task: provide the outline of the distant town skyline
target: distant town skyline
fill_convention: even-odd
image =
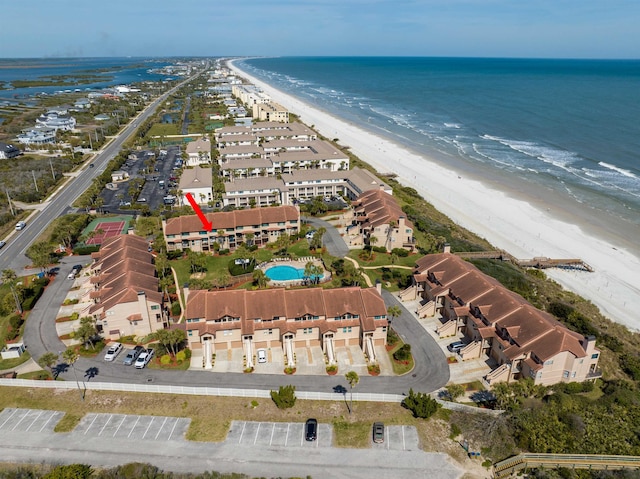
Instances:
[[[538,0],[531,2],[515,2],[511,0],[246,0],[187,1],[150,0],[95,2],[72,0],[49,1],[33,0],[27,2],[2,2],[4,24],[0,30],[0,57],[183,56],[441,56],[640,59],[640,30],[637,25],[640,14],[640,3],[636,0]]]

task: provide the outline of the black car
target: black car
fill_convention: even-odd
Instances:
[[[305,426],[305,437],[306,441],[315,441],[317,438],[317,428],[318,424],[316,419],[311,418],[306,421]]]

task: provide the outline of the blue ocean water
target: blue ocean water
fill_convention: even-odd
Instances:
[[[157,81],[167,78],[163,75],[148,72],[148,70],[171,64],[171,61],[163,59],[133,58],[101,58],[39,58],[17,59],[0,59],[0,87],[5,88],[0,90],[0,100],[15,100],[43,93],[52,94],[58,91],[81,89],[99,89],[115,85],[128,84],[145,81]],[[88,84],[81,84],[73,86],[46,86],[6,89],[11,87],[11,80],[38,80],[53,76],[68,75],[75,74],[104,75],[104,81],[98,81]],[[98,73],[94,70],[103,70]]]
[[[640,61],[512,59],[488,59],[466,58],[284,57],[245,59],[235,64],[251,75],[314,106],[382,135],[415,151],[465,162],[474,168],[495,169],[504,177],[553,188],[570,199],[588,205],[604,215],[613,215],[640,226]]]

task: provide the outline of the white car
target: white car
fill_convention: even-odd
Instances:
[[[310,230],[312,231],[307,232],[305,236],[306,238],[306,239],[310,240],[314,238],[316,231],[314,230]]]
[[[258,349],[257,352],[257,357],[258,363],[265,363],[267,362],[267,358],[266,351],[265,349]]]
[[[106,361],[113,361],[118,355],[122,351],[123,347],[121,343],[115,342],[110,345],[105,354],[104,359]]]
[[[140,369],[144,368],[150,361],[152,358],[154,354],[154,350],[150,348],[140,354],[136,360],[134,364],[135,364],[135,368]]]

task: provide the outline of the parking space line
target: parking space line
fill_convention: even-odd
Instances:
[[[2,425],[0,425],[0,429],[14,416],[17,411],[17,409],[14,409],[11,415],[4,421]]]
[[[164,427],[168,419],[166,416],[159,430],[154,439],[158,439],[158,438]]]
[[[12,429],[12,431],[16,429],[27,416],[29,411],[30,410],[24,410],[24,414],[20,419],[14,426]]]
[[[176,418],[176,419],[169,435],[167,439],[168,440],[170,440],[177,425],[179,421],[179,418]]]
[[[137,424],[138,423],[141,416],[138,416],[135,423],[134,424],[132,428],[127,437],[129,438],[132,433],[135,429]]]
[[[287,423],[287,430],[285,440],[285,446],[287,446],[289,431],[291,423]]]
[[[34,425],[35,421],[41,416],[44,411],[41,410],[38,415],[37,415],[29,426],[26,430],[26,432],[28,432],[30,428]]]
[[[111,414],[108,419],[103,426],[98,435],[99,436],[101,436],[102,433],[111,420],[111,418],[114,416]]]
[[[93,419],[91,423],[86,430],[84,434],[85,436],[87,433],[91,428],[96,419],[97,419],[98,416],[99,415],[95,414]]]
[[[304,442],[303,443],[304,439],[304,429],[305,429],[303,426],[301,433],[301,437],[300,446],[303,446]]]
[[[402,434],[403,446],[403,450],[406,450],[405,442],[404,425],[401,426],[402,430]]]
[[[272,442],[275,429],[275,423],[276,422],[272,423],[272,431],[269,445],[271,446]]]
[[[155,418],[156,417],[152,417],[152,418],[149,424],[146,429],[142,439],[145,439],[146,435],[149,430],[149,429],[153,423],[153,422]]]
[[[390,448],[390,427],[388,426],[384,429],[386,429],[386,432],[385,432],[387,440],[386,443],[387,441],[386,447],[387,445],[387,450],[391,449]]]
[[[243,427],[241,433],[238,443],[239,444],[241,444],[242,439],[246,425],[246,421],[243,422]]]
[[[255,446],[258,436],[261,423],[259,421],[258,426],[256,432],[256,434],[254,440],[254,444]]]
[[[127,416],[125,415],[123,415],[123,417],[121,421],[113,435],[113,437],[115,437],[123,423],[124,423]]]
[[[47,425],[50,420],[56,415],[56,412],[54,410],[50,415],[46,422],[43,425],[39,431],[40,432],[42,432]]]

